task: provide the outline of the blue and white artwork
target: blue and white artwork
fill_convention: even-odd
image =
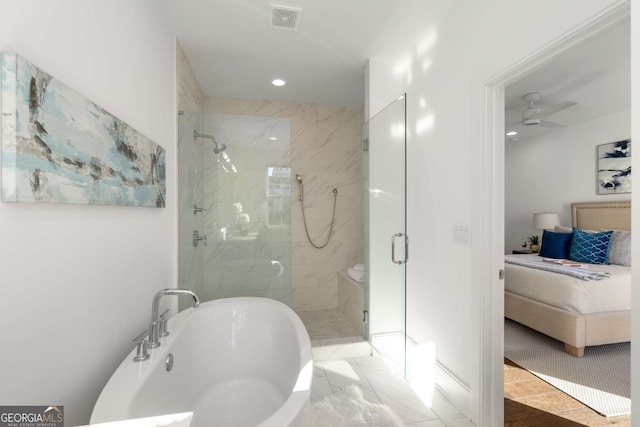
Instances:
[[[2,200],[6,202],[32,202],[165,207],[165,150],[121,120],[13,52],[3,52],[1,56],[2,172]]]
[[[598,194],[612,194],[631,193],[631,140],[627,139],[598,146]]]

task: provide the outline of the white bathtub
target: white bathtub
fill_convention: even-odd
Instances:
[[[122,362],[101,393],[93,409],[91,424],[96,423],[182,412],[194,412],[193,425],[197,427],[212,426],[242,426],[279,427],[304,425],[308,409],[313,368],[311,344],[305,327],[293,310],[281,303],[271,299],[246,297],[217,300],[201,304],[199,308],[190,308],[171,318],[168,323],[170,334],[162,339],[162,345],[150,351],[151,359],[141,362],[132,361],[135,350]],[[173,354],[173,368],[168,372],[164,363],[169,355]]]

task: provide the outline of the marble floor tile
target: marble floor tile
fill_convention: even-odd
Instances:
[[[355,361],[351,359],[339,359],[337,360],[330,360],[322,362],[323,367],[327,378],[329,382],[332,386],[343,390],[352,384],[362,388],[371,386],[370,385],[366,377]]]
[[[447,427],[441,420],[437,419],[436,420],[424,421],[416,423],[407,424],[406,426],[409,427]]]
[[[322,400],[326,397],[330,396],[334,393],[328,380],[326,377],[314,377],[311,392],[311,402],[317,402]]]
[[[367,375],[368,380],[382,402],[392,408],[397,415],[407,424],[438,419],[438,417],[432,409],[428,408],[425,404],[413,391],[406,381],[401,376],[395,376],[383,375],[371,373]]]
[[[384,358],[380,357],[373,357],[370,355],[363,356],[355,357],[353,359],[364,372],[369,375],[373,374],[383,376],[400,376],[399,372],[394,368],[392,364],[388,363]]]
[[[452,404],[447,399],[441,392],[436,389],[433,396],[432,403],[432,409],[439,419],[448,427],[474,427],[474,424]]]
[[[362,390],[363,398],[366,400],[373,403],[382,403],[375,392],[371,387],[360,387],[361,392]],[[335,396],[340,396],[344,394],[345,394],[344,389],[343,391],[339,391],[334,393]]]
[[[361,389],[364,397],[369,402],[386,404],[396,413],[407,427],[469,427],[474,426],[438,391],[434,391],[433,408],[428,408],[418,397],[407,382],[384,361],[382,357],[374,355],[319,361],[314,362],[314,373],[311,397],[312,404],[332,395],[340,396],[349,385],[356,385]]]
[[[360,338],[356,341],[337,344],[332,340],[327,340],[326,344],[316,345],[312,348],[313,356],[314,360],[319,361],[350,358],[361,356],[370,356],[372,351],[370,345]]]
[[[313,343],[314,361],[314,371],[311,398],[312,403],[318,402],[330,396],[341,396],[346,388],[352,385],[359,387],[367,401],[384,404],[391,408],[407,427],[473,427],[472,423],[439,392],[435,389],[431,409],[422,401],[403,377],[392,365],[376,352],[360,337],[337,337],[317,338],[319,336],[326,336],[336,316],[328,320],[321,317],[328,313],[310,312],[299,313],[305,324],[316,334],[316,339]],[[310,329],[309,334],[313,337]]]

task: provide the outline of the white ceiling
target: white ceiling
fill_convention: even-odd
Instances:
[[[301,8],[302,12],[299,31],[278,30],[270,27],[270,0],[157,0],[158,7],[183,48],[206,96],[212,96],[345,105],[361,105],[364,101],[364,67],[368,58],[374,54],[373,48],[385,40],[386,30],[410,10],[426,0],[393,0],[393,7],[374,7],[371,0],[273,0],[274,4]],[[548,64],[506,88],[506,123],[519,121],[525,105],[522,95],[538,90],[542,95],[541,107],[563,101],[574,101],[577,105],[544,118],[566,126],[630,108],[630,27],[628,23],[569,50]],[[516,126],[521,140],[548,132],[543,126]],[[269,82],[277,77],[287,80],[287,86],[276,88]]]
[[[545,117],[544,120],[567,126],[628,109],[631,105],[630,96],[630,24],[628,19],[625,24],[619,26],[563,53],[544,66],[509,86],[505,89],[505,124],[522,121],[522,112],[527,106],[522,96],[531,92],[541,92],[540,107],[550,106],[565,101],[577,102],[576,105]],[[525,126],[524,125],[507,126],[507,131],[514,130],[520,132],[515,138],[522,140],[536,137],[554,130],[540,126]]]
[[[302,9],[299,31],[275,29],[270,27],[270,1],[263,0],[157,0],[160,10],[182,47],[206,96],[228,97],[346,105],[361,105],[364,101],[364,67],[371,54],[371,48],[393,18],[395,11],[400,11],[407,0],[394,0],[393,7],[371,7],[371,0],[274,0],[274,4]],[[270,82],[277,77],[287,80],[287,85],[281,88],[274,88]]]

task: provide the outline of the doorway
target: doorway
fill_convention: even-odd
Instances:
[[[488,233],[492,241],[487,246],[491,249],[484,255],[484,276],[490,285],[487,289],[482,311],[482,328],[489,332],[482,338],[481,342],[484,358],[481,376],[478,409],[479,413],[478,420],[481,425],[499,425],[503,422],[504,410],[501,395],[503,388],[503,350],[504,316],[503,303],[504,285],[496,271],[504,269],[503,259],[505,251],[504,238],[504,220],[505,196],[503,187],[505,182],[504,169],[505,139],[504,133],[505,117],[505,88],[528,74],[532,71],[552,61],[556,56],[617,25],[623,20],[629,18],[629,3],[625,2],[614,7],[554,41],[544,48],[485,82],[485,94],[487,117],[486,135],[488,152],[486,165],[487,189],[486,200],[492,200],[486,206],[485,214],[492,232]]]

